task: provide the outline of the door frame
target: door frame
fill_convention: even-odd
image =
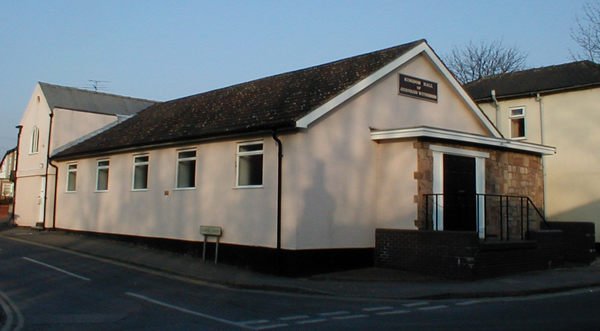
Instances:
[[[489,153],[452,147],[437,145],[429,145],[432,152],[433,161],[432,170],[433,173],[432,194],[443,194],[444,180],[444,166],[443,155],[445,154],[475,158],[475,194],[485,194],[485,159],[489,158]],[[440,199],[434,207],[435,208],[434,215],[438,215],[434,220],[435,224],[434,228],[444,231],[443,208],[443,199]],[[485,239],[485,208],[477,208],[476,220],[478,225],[477,231],[480,239]],[[484,196],[478,196],[476,203],[481,207],[484,203]]]

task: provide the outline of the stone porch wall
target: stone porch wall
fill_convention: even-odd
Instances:
[[[485,160],[486,184],[486,194],[528,196],[543,214],[543,169],[541,156],[520,152],[476,146],[470,146],[437,141],[419,140],[412,144],[416,150],[418,159],[417,163],[418,169],[413,175],[418,184],[418,195],[413,198],[418,207],[418,218],[414,224],[420,229],[424,229],[426,224],[424,194],[431,194],[433,183],[433,161],[432,152],[429,147],[431,144],[489,153],[489,158]],[[531,230],[539,229],[539,220],[535,217]],[[495,210],[488,210],[487,212],[494,214]],[[515,233],[520,230],[514,229]]]

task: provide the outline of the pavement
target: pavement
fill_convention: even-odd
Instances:
[[[215,264],[194,256],[180,254],[102,237],[63,231],[43,231],[22,227],[12,227],[0,223],[0,236],[10,239],[54,249],[64,250],[109,262],[119,264],[189,281],[236,288],[357,298],[382,299],[427,299],[472,298],[518,296],[565,291],[569,290],[600,286],[600,259],[589,265],[567,265],[562,267],[488,279],[469,281],[450,280],[421,275],[398,270],[375,268],[369,268],[323,274],[303,278],[283,277],[259,273],[226,264]]]

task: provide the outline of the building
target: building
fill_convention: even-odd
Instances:
[[[541,156],[555,154],[552,147],[505,138],[470,98],[424,39],[411,43],[153,105],[120,124],[55,154],[52,158],[58,169],[55,228],[135,237],[167,239],[191,243],[202,243],[201,225],[222,229],[220,256],[235,260],[259,260],[268,265],[276,256],[285,268],[297,273],[316,264],[364,265],[372,263],[376,242],[375,229],[465,231],[476,240],[522,239],[526,231],[540,229],[540,219],[496,216],[511,204],[503,195],[516,195],[528,210],[544,202]]]
[[[7,151],[3,157],[0,163],[0,200],[4,201],[12,199],[14,195],[14,178],[13,178],[16,165],[16,147]]]
[[[547,219],[555,221],[586,221],[595,223],[595,240],[600,242],[600,168],[600,155],[595,152],[600,146],[600,136],[597,129],[600,122],[600,65],[589,61],[579,61],[570,63],[527,70],[486,78],[464,85],[467,91],[505,137],[514,141],[551,145],[557,147],[557,156],[544,157],[545,201],[543,205]]]
[[[45,227],[52,223],[54,204],[55,167],[49,160],[52,155],[88,137],[98,133],[156,102],[151,101],[54,85],[40,82],[36,84],[19,126],[18,151],[14,221],[18,226]]]

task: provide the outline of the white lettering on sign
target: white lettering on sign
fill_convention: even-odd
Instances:
[[[419,98],[432,101],[438,101],[437,87],[437,83],[425,80],[418,78],[400,74],[400,80],[399,93],[401,94]]]

